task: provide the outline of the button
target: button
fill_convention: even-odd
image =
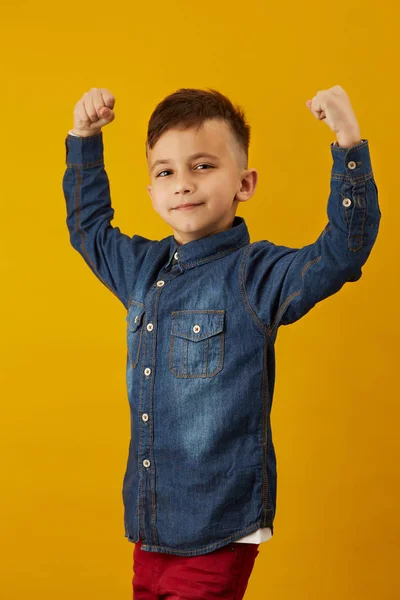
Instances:
[[[143,462],[143,464],[145,467],[149,467],[150,465],[150,461],[147,459],[146,458]]]
[[[158,287],[162,287],[163,286],[165,282],[162,280],[158,281],[157,280],[157,285]]]
[[[349,161],[348,165],[347,163],[348,168],[353,170],[353,169],[357,168],[355,167],[357,166],[355,161]]]
[[[343,206],[347,207],[351,206],[352,203],[351,199],[347,198],[345,198],[342,202]]]
[[[178,259],[178,252],[175,252],[174,255],[174,257],[177,261]]]
[[[149,418],[147,413],[143,413],[142,418],[143,421],[147,422]]]
[[[200,331],[200,327],[197,323],[193,328],[193,332],[196,333],[198,333]]]
[[[135,316],[134,322],[137,323],[139,320],[139,316]]]
[[[146,376],[150,375],[151,371],[151,370],[150,368],[146,368],[144,371],[144,372]]]
[[[153,329],[153,325],[152,323],[148,323],[146,328],[147,328],[148,331],[152,331]]]

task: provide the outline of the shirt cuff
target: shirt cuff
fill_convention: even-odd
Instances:
[[[101,164],[104,160],[103,134],[101,130],[98,134],[86,137],[70,134],[65,138],[66,158],[66,162],[68,166],[80,166],[89,167],[95,164]]]

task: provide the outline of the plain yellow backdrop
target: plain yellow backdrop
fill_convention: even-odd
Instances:
[[[337,139],[325,123],[317,121],[304,104],[319,91],[340,84],[348,93],[360,124],[362,139],[368,139],[382,216],[378,238],[360,279],[319,304],[298,322],[279,331],[276,347],[277,367],[272,423],[278,467],[277,509],[274,538],[262,545],[246,593],[246,600],[394,600],[400,596],[398,575],[400,538],[399,431],[399,182],[398,38],[399,6],[393,2],[289,2],[233,1],[103,2],[4,2],[0,21],[1,161],[1,390],[0,599],[87,600],[130,600],[133,546],[124,536],[122,487],[129,442],[129,408],[125,384],[125,308],[95,276],[69,242],[62,185],[65,168],[65,137],[73,125],[73,106],[90,87],[106,87],[115,95],[116,120],[103,131],[106,169],[109,176],[116,224],[125,232],[159,240],[172,232],[153,209],[145,186],[149,183],[144,148],[148,119],[159,100],[181,87],[216,88],[244,108],[252,128],[249,165],[259,171],[256,195],[237,212],[246,219],[252,241],[263,239],[297,248],[315,241],[326,225],[331,166],[330,143]]]

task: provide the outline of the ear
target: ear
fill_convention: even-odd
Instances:
[[[241,180],[241,185],[234,198],[239,201],[246,201],[250,199],[253,195],[255,191],[257,185],[258,179],[258,172],[254,169],[247,169],[243,174]]]

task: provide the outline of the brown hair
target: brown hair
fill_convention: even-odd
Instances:
[[[235,138],[244,152],[245,158],[244,168],[248,169],[248,152],[250,140],[250,127],[247,121],[243,110],[239,105],[234,106],[226,96],[216,90],[208,88],[205,90],[189,88],[181,88],[163,99],[155,108],[149,120],[146,144],[146,157],[148,157],[148,149],[153,149],[160,136],[171,128],[177,128],[188,129],[192,127],[199,129],[206,120],[215,118],[224,120],[228,123]]]

